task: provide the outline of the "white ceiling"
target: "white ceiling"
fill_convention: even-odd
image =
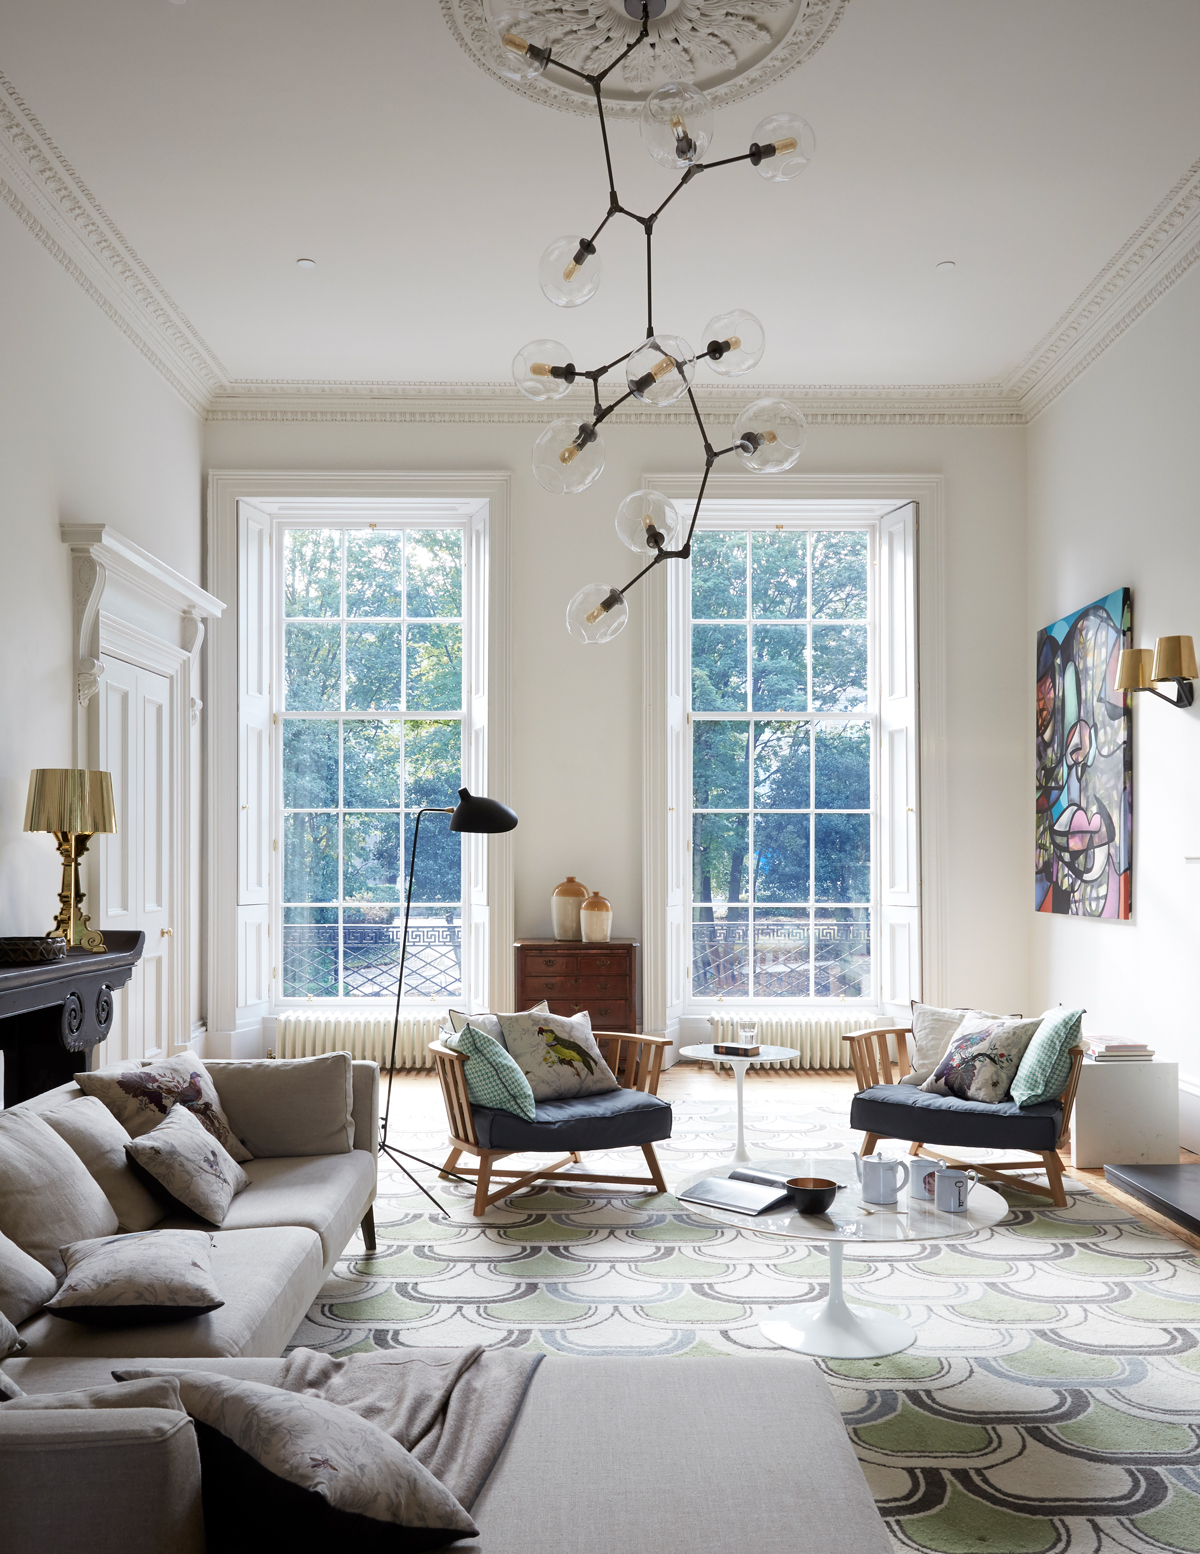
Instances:
[[[632,222],[614,222],[601,250],[606,274],[598,295],[580,310],[556,310],[536,287],[537,258],[550,238],[597,225],[607,204],[596,123],[533,104],[484,76],[452,39],[436,0],[2,0],[2,69],[68,162],[234,381],[294,380],[487,382],[507,379],[512,352],[530,337],[554,335],[586,365],[626,351],[643,333],[643,241]],[[815,125],[818,158],[798,182],[774,187],[743,166],[707,174],[673,203],[657,235],[656,323],[698,342],[708,316],[736,305],[758,312],[768,332],[761,379],[809,385],[995,383],[1026,357],[1200,155],[1200,4],[1190,0],[852,0],[822,49],[783,82],[719,113],[713,157],[743,151],[760,116],[790,108]],[[669,192],[672,177],[646,157],[632,123],[611,128],[621,198],[644,211]]]

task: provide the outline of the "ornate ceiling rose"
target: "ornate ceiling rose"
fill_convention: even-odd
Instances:
[[[605,108],[613,117],[635,117],[647,92],[669,80],[695,83],[717,107],[751,97],[791,72],[817,51],[836,26],[850,0],[666,0],[661,15],[651,21],[648,45],[635,51],[605,84]],[[536,15],[547,30],[555,58],[583,72],[599,72],[634,41],[640,29],[640,19],[629,16],[624,0],[516,0]],[[585,83],[562,75],[521,83],[506,80],[493,66],[486,0],[441,0],[442,13],[453,35],[481,69],[516,93],[559,110],[592,115],[595,111],[594,97]]]

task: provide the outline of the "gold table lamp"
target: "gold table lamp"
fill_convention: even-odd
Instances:
[[[90,927],[90,917],[80,909],[84,895],[80,887],[79,866],[93,834],[117,832],[111,777],[108,772],[77,769],[36,769],[31,772],[24,831],[50,831],[55,837],[63,867],[59,912],[46,938],[65,938],[68,948],[78,946],[99,954],[107,951],[101,932]]]

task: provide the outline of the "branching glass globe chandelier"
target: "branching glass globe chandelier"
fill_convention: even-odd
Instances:
[[[539,283],[548,300],[565,309],[579,306],[595,295],[603,274],[597,240],[614,216],[625,216],[643,227],[646,240],[646,339],[629,352],[595,369],[579,369],[566,345],[551,339],[531,340],[513,358],[513,377],[520,390],[536,402],[560,399],[580,378],[591,383],[594,406],[589,420],[564,417],[549,424],[534,444],[532,463],[536,480],[552,494],[580,493],[594,483],[605,467],[601,424],[629,398],[660,408],[687,397],[704,447],[704,473],[687,530],[673,503],[659,492],[639,489],[624,499],[615,517],[618,536],[647,564],[623,587],[589,584],[570,600],[565,621],[571,634],[587,644],[611,641],[628,622],[627,591],[663,561],[687,558],[709,475],[716,461],[733,452],[753,472],[779,472],[793,467],[804,449],[807,425],[797,405],[768,396],[748,404],[736,419],[733,443],[717,450],[710,441],[692,388],[699,359],[723,377],[737,377],[757,367],[766,346],[762,324],[741,308],[714,316],[704,328],[699,353],[681,336],[656,331],[653,318],[653,238],[656,221],[679,192],[702,172],[746,161],[771,183],[789,182],[805,170],[815,151],[815,136],[809,124],[797,115],[773,114],[760,122],[747,152],[712,162],[703,161],[713,133],[713,108],[705,94],[693,85],[670,81],[648,94],[641,111],[641,140],[654,161],[682,174],[676,187],[648,216],[639,215],[622,206],[616,188],[602,93],[603,81],[650,37],[649,22],[664,12],[667,0],[624,0],[626,12],[642,24],[636,39],[601,71],[592,75],[555,61],[542,24],[530,10],[501,1],[489,7],[498,67],[512,81],[531,81],[551,66],[587,83],[595,95],[609,184],[608,212],[590,237],[564,235],[548,245],[539,264]],[[607,405],[601,404],[600,380],[623,367],[627,390]]]

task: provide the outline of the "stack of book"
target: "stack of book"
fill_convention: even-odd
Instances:
[[[1118,1062],[1151,1061],[1155,1055],[1154,1050],[1143,1043],[1129,1042],[1106,1042],[1099,1045],[1094,1045],[1090,1055],[1095,1062]]]
[[[760,1055],[760,1045],[756,1042],[747,1043],[731,1041],[713,1042],[712,1047],[715,1055],[737,1057],[754,1057]]]

